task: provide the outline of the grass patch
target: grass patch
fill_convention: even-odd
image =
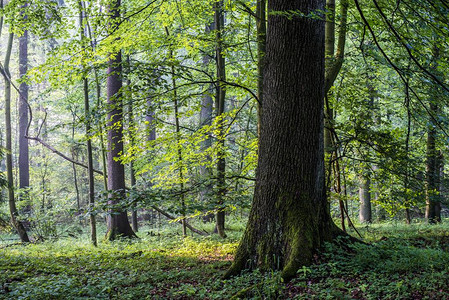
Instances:
[[[38,244],[16,245],[0,249],[0,299],[7,299],[446,299],[449,292],[449,230],[445,225],[430,226],[419,224],[408,226],[393,224],[372,225],[359,230],[369,244],[350,245],[343,239],[337,244],[328,244],[317,257],[314,265],[300,269],[296,278],[287,284],[283,283],[277,272],[263,274],[258,271],[244,273],[229,280],[221,280],[222,275],[230,265],[243,228],[243,224],[235,223],[229,232],[230,238],[222,240],[215,236],[182,238],[178,233],[179,227],[145,228],[138,234],[142,239],[100,243],[98,249],[90,245],[85,234],[77,238],[67,237]]]
[[[448,237],[449,229],[446,225],[439,225],[431,226],[422,224],[406,225],[390,223],[362,227],[358,229],[369,244],[348,244],[346,240],[341,240],[336,244],[328,244],[317,259],[315,264],[298,272],[298,277],[288,284],[285,298],[308,299],[447,299],[449,294],[449,241]]]

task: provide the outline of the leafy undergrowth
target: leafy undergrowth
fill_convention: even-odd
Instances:
[[[295,279],[288,283],[284,294],[284,298],[315,299],[449,299],[449,227],[445,225],[437,225],[433,226],[417,224],[411,226],[391,224],[373,225],[359,229],[367,244],[349,244],[344,238],[336,244],[327,244],[322,254],[316,257],[316,263],[312,266],[302,268]]]
[[[327,245],[325,251],[316,256],[316,264],[298,270],[298,276],[287,284],[283,283],[278,273],[245,272],[240,276],[227,280],[220,279],[230,264],[241,232],[231,232],[229,239],[223,241],[216,237],[189,237],[184,239],[171,231],[162,232],[158,235],[140,232],[141,240],[101,243],[97,249],[85,241],[86,237],[60,239],[56,241],[27,245],[14,245],[0,249],[0,299],[247,299],[449,299],[449,230],[443,225],[429,227],[417,225],[400,228],[390,224],[359,229],[369,245],[360,244],[350,245],[343,238],[338,244]]]

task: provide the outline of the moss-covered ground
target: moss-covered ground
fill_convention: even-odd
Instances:
[[[389,223],[358,228],[367,244],[347,245],[346,240],[340,240],[338,245],[327,245],[320,255],[316,256],[314,265],[300,269],[295,279],[288,283],[282,282],[278,273],[261,274],[257,271],[244,273],[229,280],[223,280],[221,276],[230,265],[233,253],[243,230],[243,224],[235,223],[228,227],[229,238],[222,240],[216,236],[207,237],[191,236],[184,238],[179,235],[179,229],[173,225],[161,229],[143,228],[139,233],[140,240],[125,240],[114,242],[100,242],[97,249],[89,244],[86,231],[75,237],[62,234],[59,239],[25,245],[11,244],[7,235],[0,236],[0,299],[246,299],[449,299],[449,226],[444,224],[433,226],[418,224],[408,226]]]

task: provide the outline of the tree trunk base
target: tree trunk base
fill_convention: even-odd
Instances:
[[[126,212],[121,212],[116,215],[110,215],[107,220],[108,228],[107,232],[105,236],[105,240],[111,241],[115,240],[119,238],[138,238],[137,236],[130,226]]]
[[[119,240],[117,239],[124,238],[138,238],[138,236],[131,230],[127,232],[123,232],[119,230],[117,229],[119,228],[113,228],[109,230],[108,230],[105,236],[105,240],[110,241]]]
[[[264,272],[272,270],[281,270],[281,276],[286,283],[296,276],[298,270],[303,266],[307,266],[313,264],[313,257],[321,248],[325,242],[334,242],[337,238],[342,237],[347,238],[349,242],[354,243],[363,243],[363,242],[345,232],[333,223],[331,223],[328,232],[330,233],[325,240],[321,240],[319,247],[312,248],[307,244],[311,242],[298,236],[292,242],[297,245],[291,252],[287,261],[285,261],[283,266],[279,265],[272,267],[262,264],[255,263],[255,261],[259,259],[254,249],[258,248],[261,249],[261,245],[259,243],[251,252],[251,248],[245,247],[239,247],[236,253],[236,258],[230,268],[223,277],[224,280],[240,274],[244,270],[252,270],[258,268]]]

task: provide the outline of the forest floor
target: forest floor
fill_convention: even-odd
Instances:
[[[257,271],[244,273],[227,281],[221,278],[229,266],[243,228],[241,222],[229,225],[229,238],[222,240],[215,236],[182,238],[174,224],[161,229],[143,228],[139,232],[140,240],[109,242],[100,242],[96,249],[87,242],[87,233],[82,233],[77,237],[61,236],[57,239],[29,245],[17,245],[5,243],[6,235],[0,235],[0,299],[246,299],[449,299],[449,228],[447,224],[433,226],[414,224],[409,226],[390,223],[358,228],[367,244],[348,245],[344,239],[337,245],[328,245],[317,257],[314,265],[300,269],[297,277],[287,284],[281,281],[278,273],[261,274]]]

